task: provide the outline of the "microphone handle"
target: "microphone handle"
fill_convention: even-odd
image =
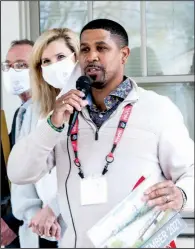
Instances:
[[[79,112],[74,109],[74,111],[71,115],[69,121],[69,125],[68,129],[67,136],[70,136],[71,131],[74,126],[75,123],[77,119]],[[85,89],[78,89],[81,91],[85,93],[85,96],[81,99],[85,100],[87,98],[86,94]]]
[[[73,128],[78,116],[79,112],[75,110],[74,111],[71,115],[69,121],[69,125],[68,129],[67,136],[70,136],[72,128]]]

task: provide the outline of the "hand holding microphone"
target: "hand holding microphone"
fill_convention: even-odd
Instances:
[[[85,100],[90,90],[91,86],[91,80],[86,76],[82,76],[77,80],[76,85],[77,90],[71,90],[65,94],[63,95],[58,99],[56,101],[53,113],[51,117],[51,121],[54,126],[56,127],[60,127],[63,125],[64,121],[68,121],[69,119],[69,125],[68,136],[73,127],[79,112],[88,104],[87,100]]]

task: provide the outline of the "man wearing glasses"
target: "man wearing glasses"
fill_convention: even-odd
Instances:
[[[31,97],[30,94],[30,88],[29,65],[29,61],[32,50],[32,48],[34,44],[34,42],[26,39],[21,40],[13,41],[9,50],[6,57],[6,61],[2,63],[2,73],[3,83],[6,90],[9,94],[17,95],[21,100],[23,105],[28,101],[29,101]],[[15,113],[13,118],[12,127],[10,135],[10,139],[11,149],[15,143],[16,131],[16,119],[20,108],[18,108]]]
[[[9,50],[6,57],[6,61],[1,64],[2,72],[2,77],[4,86],[6,90],[9,94],[17,95],[21,100],[22,104],[16,111],[13,119],[11,131],[9,135],[10,137],[10,147],[12,148],[15,143],[17,130],[16,124],[16,120],[23,108],[27,105],[31,98],[30,91],[29,63],[30,57],[34,43],[35,42],[25,39],[21,40],[17,40],[12,42]],[[10,202],[10,193],[9,191],[4,194],[7,196],[1,195],[1,208],[5,211],[1,214],[4,221],[15,234],[18,235],[18,228],[23,222],[18,220],[14,217],[10,208],[11,203]],[[20,246],[18,236],[8,245],[4,247],[19,248]],[[1,174],[1,182],[7,182],[7,177],[6,170],[3,170],[4,174]],[[7,243],[10,239],[6,237]],[[8,235],[1,233],[1,236]],[[3,166],[6,167],[6,165]]]

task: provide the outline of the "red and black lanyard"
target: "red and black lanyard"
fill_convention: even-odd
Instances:
[[[130,116],[133,105],[129,104],[125,106],[118,125],[114,139],[113,145],[111,150],[110,152],[106,157],[106,164],[102,172],[102,176],[106,174],[108,170],[108,166],[114,161],[114,156],[113,154],[117,146],[121,139],[123,134],[126,127],[126,125]],[[80,161],[78,157],[78,132],[79,124],[78,117],[73,128],[71,132],[71,142],[74,153],[75,158],[74,161],[75,165],[78,167],[79,173],[78,173],[81,178],[84,178],[84,173],[82,169],[81,170],[81,165]]]

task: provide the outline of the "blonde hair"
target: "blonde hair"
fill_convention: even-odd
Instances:
[[[30,72],[32,97],[33,101],[38,102],[40,106],[40,115],[45,118],[53,109],[56,98],[60,91],[60,89],[57,89],[50,85],[43,79],[42,75],[41,64],[41,60],[42,54],[45,48],[52,42],[60,39],[64,39],[65,43],[70,50],[75,53],[75,59],[78,60],[79,48],[79,40],[77,35],[71,30],[67,28],[53,28],[55,29],[48,30],[41,34],[41,35],[36,41],[34,45],[31,57],[30,64]]]

